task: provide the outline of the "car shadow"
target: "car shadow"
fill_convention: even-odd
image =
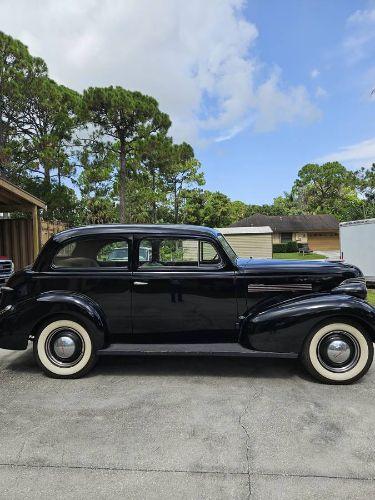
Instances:
[[[298,360],[294,359],[248,358],[223,357],[219,356],[203,357],[180,356],[108,356],[100,358],[98,363],[88,376],[93,377],[98,375],[147,376],[166,376],[183,377],[187,376],[200,377],[235,377],[258,378],[289,378],[297,375],[306,380],[312,381],[309,375],[305,373]]]
[[[34,359],[32,348],[29,347],[26,351],[10,351],[0,350],[1,354],[0,363],[2,370],[9,370],[15,372],[22,372],[30,374],[41,372]]]
[[[100,357],[95,367],[85,376],[91,378],[101,376],[164,376],[185,377],[189,376],[198,377],[239,377],[273,379],[286,379],[296,376],[311,382],[316,382],[303,368],[298,359],[250,358],[228,357],[214,356],[210,357],[176,356],[155,356],[106,356]],[[41,371],[34,361],[32,349],[17,353],[13,352],[2,356],[0,360],[4,370],[29,374],[33,374]]]

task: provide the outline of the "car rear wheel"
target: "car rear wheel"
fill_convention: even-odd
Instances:
[[[327,324],[314,331],[306,340],[301,357],[304,365],[307,369],[314,377],[323,382],[333,384],[349,384],[359,379],[367,372],[371,365],[373,358],[374,350],[372,342],[363,328],[342,322]]]
[[[48,376],[55,378],[78,378],[84,375],[94,366],[96,359],[96,355],[90,335],[82,325],[74,321],[66,319],[53,321],[44,326],[34,342],[34,355],[37,363]]]

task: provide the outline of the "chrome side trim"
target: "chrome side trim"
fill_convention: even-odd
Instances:
[[[294,284],[276,284],[272,285],[260,284],[248,284],[248,293],[267,292],[280,292],[278,291],[284,292],[307,291],[312,291],[312,284]]]

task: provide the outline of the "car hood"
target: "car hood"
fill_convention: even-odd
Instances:
[[[239,273],[248,275],[277,276],[299,275],[308,276],[333,276],[344,279],[354,278],[363,276],[362,272],[357,267],[338,261],[314,260],[292,260],[260,259],[238,258],[237,263]]]

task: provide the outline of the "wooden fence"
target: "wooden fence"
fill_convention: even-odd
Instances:
[[[17,270],[31,264],[33,260],[33,225],[31,219],[0,219],[0,255],[6,256],[14,262],[15,268]]]
[[[58,222],[42,221],[41,226],[41,245],[43,246],[48,240],[51,236],[68,228],[67,224],[66,224],[62,222]]]
[[[31,219],[18,218],[20,219],[0,219],[0,255],[9,257],[14,263],[16,271],[28,265],[33,263],[33,225]],[[54,234],[67,228],[66,224],[59,222],[41,221],[39,239],[41,246]]]

